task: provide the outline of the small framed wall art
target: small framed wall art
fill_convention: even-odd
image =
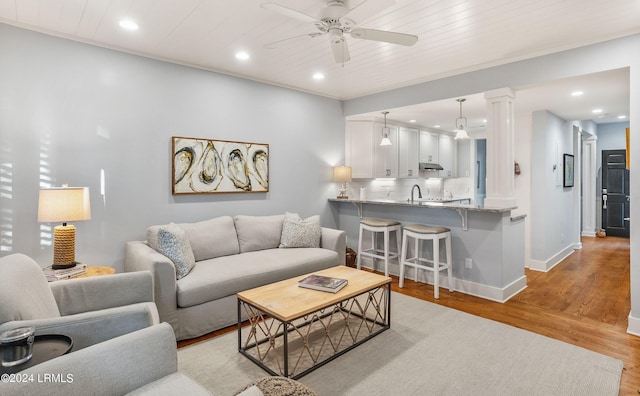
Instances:
[[[172,194],[244,193],[249,192],[269,192],[269,144],[228,141],[199,138],[179,137],[173,136],[172,141]]]
[[[563,154],[563,187],[574,187],[574,156],[570,154]]]

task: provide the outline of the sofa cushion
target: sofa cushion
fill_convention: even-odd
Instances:
[[[171,260],[174,264],[176,268],[176,279],[180,279],[188,274],[195,264],[194,256],[188,239],[185,231],[175,224],[168,224],[149,228],[147,234],[148,242],[150,246]]]
[[[253,216],[238,215],[234,219],[239,245],[240,253],[268,249],[277,248],[280,243],[284,215],[262,216]]]
[[[228,256],[197,262],[190,275],[177,281],[177,293],[178,307],[187,307],[203,303],[234,294],[238,292],[282,280],[339,265],[338,253],[329,249],[314,248],[280,249],[276,248]]]
[[[182,223],[177,225],[185,230],[191,246],[195,260],[198,261],[239,253],[239,245],[233,218],[229,216],[223,216],[208,220],[194,223]]]
[[[320,247],[321,235],[321,229],[319,215],[313,216],[302,220],[298,214],[287,212],[284,217],[281,237],[280,248],[299,248]]]

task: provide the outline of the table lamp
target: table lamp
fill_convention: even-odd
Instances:
[[[75,260],[75,227],[72,225],[67,225],[67,222],[89,220],[91,216],[90,210],[89,187],[70,187],[65,186],[57,188],[51,188],[41,189],[39,193],[38,218],[38,222],[62,222],[62,225],[54,226],[54,255],[52,269],[61,269],[73,267],[78,263]]]
[[[346,194],[346,182],[352,182],[352,171],[351,167],[345,166],[339,166],[333,168],[333,181],[335,182],[342,183],[340,190],[339,188],[340,194],[336,197],[339,199],[347,199],[348,197]]]

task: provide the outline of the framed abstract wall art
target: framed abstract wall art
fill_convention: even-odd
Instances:
[[[569,154],[563,154],[563,169],[564,173],[563,182],[563,187],[574,187],[574,156]]]
[[[172,194],[244,193],[249,192],[269,192],[269,144],[228,141],[200,138],[174,137],[172,139]]]

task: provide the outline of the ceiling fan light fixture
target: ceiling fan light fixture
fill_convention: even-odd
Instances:
[[[455,123],[457,127],[456,131],[455,140],[459,140],[470,139],[470,138],[466,130],[467,128],[467,121],[466,117],[463,117],[462,112],[462,103],[467,99],[461,98],[456,100],[459,102],[460,110],[460,116],[456,119]]]
[[[382,130],[382,139],[380,143],[380,146],[392,146],[392,143],[389,137],[390,133],[390,128],[387,127],[386,120],[386,116],[390,112],[386,111],[381,113],[384,115],[384,126]]]
[[[329,36],[329,42],[335,62],[343,65],[350,60],[349,50],[345,34],[349,34],[352,38],[408,46],[414,45],[418,40],[418,36],[409,34],[357,27],[358,23],[348,17],[356,10],[360,10],[361,5],[368,2],[360,0],[353,8],[349,8],[346,0],[326,0],[326,5],[322,10],[319,19],[298,11],[276,3],[265,3],[260,6],[264,9],[271,10],[287,17],[312,24],[318,31],[298,36],[292,37],[265,44],[265,48],[272,49],[285,42],[300,37],[315,37],[326,34]]]

